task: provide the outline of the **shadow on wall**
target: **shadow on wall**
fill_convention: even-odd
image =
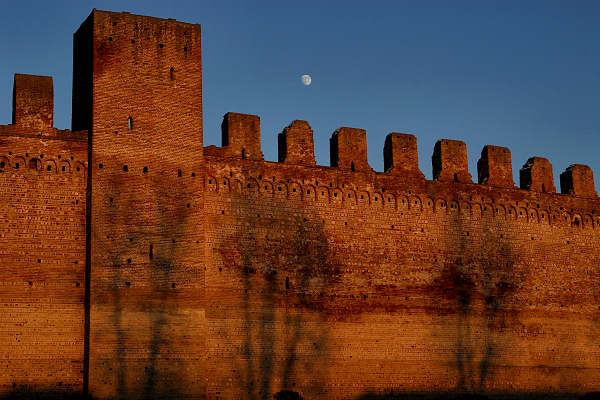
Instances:
[[[242,333],[223,328],[223,340],[228,349],[234,349],[232,357],[233,382],[240,382],[236,389],[247,399],[265,399],[291,400],[320,398],[324,390],[324,385],[328,378],[327,364],[331,352],[329,335],[322,298],[340,278],[339,264],[330,252],[322,219],[304,205],[250,196],[234,197],[229,213],[234,214],[236,230],[229,234],[225,234],[218,240],[217,263],[222,263],[226,276],[234,276],[241,286],[230,289],[242,294],[233,308],[242,308]],[[240,335],[244,335],[241,346],[237,345]]]
[[[520,285],[525,279],[528,272],[511,246],[511,239],[501,225],[498,219],[482,218],[480,227],[475,228],[472,223],[465,226],[462,220],[463,216],[458,213],[447,232],[445,243],[448,260],[440,273],[438,293],[432,297],[444,298],[451,315],[456,317],[448,321],[455,321],[455,369],[458,375],[455,389],[457,393],[486,393],[496,365],[508,364],[512,355],[508,335],[502,334],[506,327],[519,318],[513,306],[514,296]]]
[[[111,197],[103,200],[109,203],[103,232],[111,246],[105,253],[109,254],[110,276],[103,276],[105,289],[109,294],[109,304],[112,308],[110,334],[116,335],[115,354],[95,362],[105,368],[100,372],[117,377],[114,383],[117,398],[140,398],[145,399],[168,398],[183,398],[186,384],[185,367],[172,360],[170,352],[174,348],[181,347],[181,343],[174,345],[173,333],[167,331],[172,323],[181,323],[170,319],[171,315],[177,315],[176,311],[168,309],[177,303],[173,299],[177,294],[170,286],[175,279],[176,257],[189,214],[184,196],[180,196],[176,183],[171,189],[164,185],[147,185],[142,198],[130,195],[127,189],[127,182],[111,181],[106,191]],[[128,280],[127,276],[140,280],[145,279],[152,298],[144,298],[134,303],[125,291],[141,282]],[[149,330],[130,325],[131,321],[125,320],[133,313],[149,320]],[[129,268],[133,257],[146,251],[148,242],[153,244],[152,255],[144,254],[143,259],[149,261],[139,261],[139,270]],[[126,356],[133,350],[140,351],[143,357],[128,361]],[[144,212],[130,212],[144,207]],[[102,336],[103,332],[97,331],[94,336]],[[98,238],[101,244],[105,238]],[[152,227],[144,230],[145,225]]]

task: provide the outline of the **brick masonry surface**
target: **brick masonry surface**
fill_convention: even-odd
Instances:
[[[171,20],[95,10],[74,35],[73,131],[53,129],[52,78],[16,74],[12,124],[0,128],[0,398],[87,396],[96,398],[305,399],[379,399],[474,394],[509,398],[593,396],[600,388],[600,205],[590,168],[574,164],[560,175],[561,193],[556,193],[551,162],[534,156],[520,169],[520,185],[513,183],[510,149],[490,145],[483,148],[476,175],[468,171],[466,143],[442,138],[433,149],[434,181],[426,180],[418,165],[416,136],[391,132],[382,148],[387,172],[376,172],[368,165],[365,130],[341,126],[330,139],[332,167],[315,166],[313,132],[307,121],[292,121],[278,136],[279,162],[264,161],[260,146],[260,117],[227,112],[222,126],[223,146],[202,147],[201,26]]]

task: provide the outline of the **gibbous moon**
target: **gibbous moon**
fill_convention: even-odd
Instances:
[[[301,76],[301,81],[303,85],[307,86],[311,84],[312,80],[310,75],[309,75],[306,74]]]

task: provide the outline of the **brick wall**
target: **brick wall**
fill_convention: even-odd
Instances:
[[[208,398],[269,398],[280,390],[294,390],[308,399],[358,398],[366,393],[467,391],[517,393],[543,392],[582,393],[599,390],[600,366],[597,281],[600,275],[598,199],[543,194],[515,189],[499,189],[484,185],[405,180],[385,174],[351,173],[324,167],[314,168],[208,157],[205,198],[207,351]]]
[[[94,10],[75,36],[74,59],[76,82],[73,98],[81,99],[80,109],[93,111],[86,120],[85,115],[77,122],[90,130],[90,192],[88,266],[90,281],[89,339],[86,350],[89,354],[89,370],[85,377],[90,393],[97,397],[186,397],[203,394],[205,381],[201,365],[204,355],[203,268],[202,113],[200,26],[162,19]]]
[[[478,183],[471,182],[465,142],[443,139],[432,150],[433,181],[425,180],[418,163],[416,138],[410,134],[390,133],[383,149],[386,173],[373,172],[367,161],[365,130],[345,127],[335,131],[330,139],[332,167],[314,166],[313,133],[307,121],[294,121],[279,134],[280,163],[262,161],[259,117],[228,112],[223,125],[224,147],[202,147],[200,26],[170,20],[94,10],[75,35],[74,56],[73,128],[90,132],[61,131],[52,127],[52,84],[46,77],[15,77],[15,124],[0,127],[0,288],[0,395],[28,390],[38,394],[85,392],[96,398],[159,398],[270,399],[283,390],[298,392],[306,399],[380,399],[393,392],[445,393],[449,392],[576,395],[600,391],[600,288],[600,203],[589,167],[574,164],[561,174],[561,194],[555,193],[551,162],[533,156],[521,170],[520,190],[513,184],[509,149],[486,145],[478,164]]]
[[[6,393],[25,390],[75,392],[82,391],[83,365],[84,315],[85,207],[85,170],[87,162],[87,145],[85,141],[57,139],[56,136],[79,136],[66,131],[45,132],[56,137],[42,139],[26,136],[29,131],[22,131],[11,125],[0,127],[0,279],[0,396]]]

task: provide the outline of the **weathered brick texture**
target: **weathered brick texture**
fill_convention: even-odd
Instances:
[[[94,10],[74,36],[73,132],[57,129],[35,113],[47,116],[48,92],[22,91],[14,80],[27,115],[42,126],[15,123],[0,128],[0,395],[83,393],[99,399],[134,398],[279,399],[294,393],[305,399],[383,399],[392,392],[437,395],[480,393],[525,398],[533,394],[575,398],[600,389],[600,207],[590,167],[575,164],[561,175],[561,195],[554,192],[552,165],[545,159],[532,157],[520,171],[519,189],[513,183],[509,149],[486,145],[478,164],[478,184],[471,182],[465,142],[443,139],[435,144],[432,160],[434,180],[426,180],[418,167],[417,139],[411,134],[389,133],[384,146],[385,172],[374,172],[368,164],[365,130],[341,127],[330,136],[332,167],[314,165],[313,132],[307,121],[294,121],[278,135],[279,162],[264,161],[260,147],[260,118],[249,114],[226,113],[223,123],[223,145],[203,148],[200,26],[170,20]],[[37,77],[20,76],[23,82],[37,82]]]

